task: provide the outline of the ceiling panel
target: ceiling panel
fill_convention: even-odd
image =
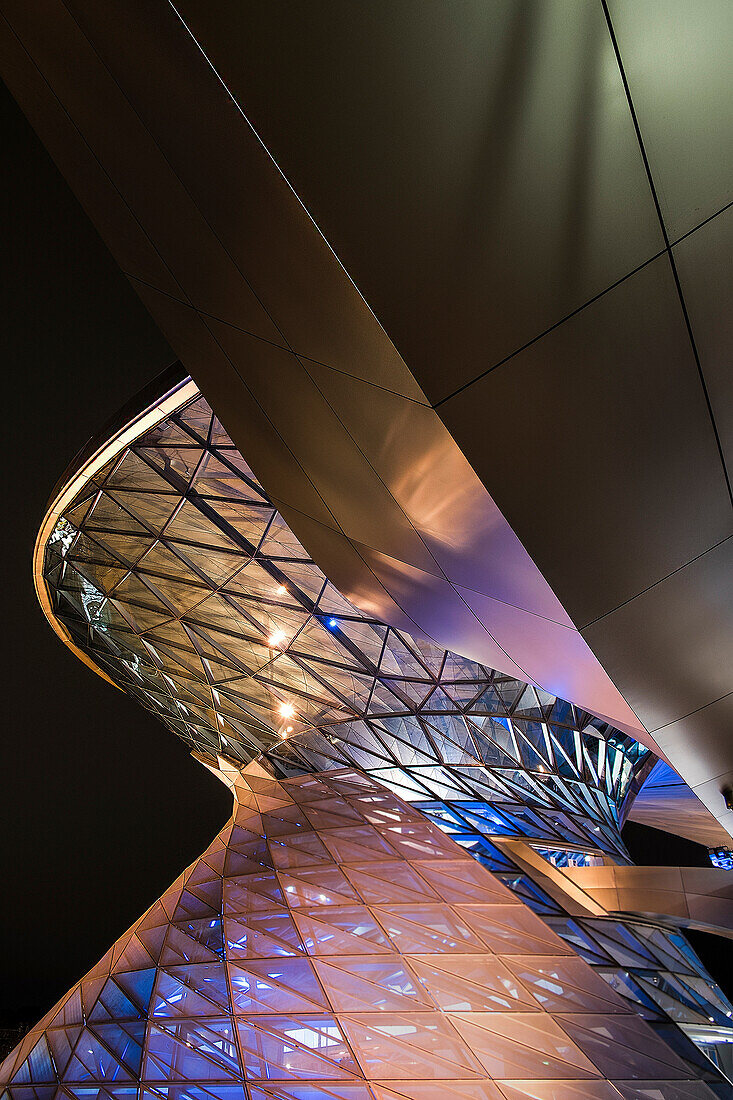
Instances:
[[[459,593],[481,621],[487,624],[499,646],[514,659],[523,670],[530,670],[542,687],[554,694],[559,692],[583,705],[583,700],[593,700],[593,712],[610,721],[613,712],[615,722],[635,727],[639,720],[631,708],[626,705],[581,634],[575,630],[466,589],[459,589]]]
[[[628,813],[628,819],[658,830],[688,838],[707,847],[714,847],[728,844],[730,838],[712,815],[703,805],[688,786],[667,763],[660,759],[634,800]]]
[[[444,573],[453,583],[475,589],[491,597],[572,627],[571,621],[433,409],[322,366],[304,361],[306,369],[332,409],[393,496]],[[385,541],[381,538],[374,548],[385,549]],[[386,515],[382,511],[378,518],[383,528]],[[363,507],[365,499],[353,502]]]
[[[704,706],[733,690],[733,624],[730,613],[733,602],[733,541],[732,537],[582,632],[613,680],[617,683],[647,729],[652,732]]]
[[[733,811],[726,810],[721,792],[723,788],[733,786],[733,770],[731,766],[730,731],[733,726],[733,692],[701,710],[666,727],[658,735],[663,749],[675,762],[675,766],[701,800],[716,817],[729,834],[733,836]]]
[[[90,0],[67,0],[75,21],[94,44],[94,73],[111,108],[100,111],[82,79],[65,95],[93,134],[94,149],[111,174],[162,251],[194,306],[247,332],[352,373],[406,392],[417,400],[425,398],[396,351],[305,212],[300,201],[274,167],[272,161],[174,14],[164,5],[100,5]],[[54,74],[60,81],[69,67],[63,59],[63,68]],[[118,33],[124,19],[125,35]]]
[[[235,4],[232,0],[182,0],[185,18],[373,309],[428,396],[436,401],[517,349],[656,253],[662,246],[662,238],[601,5],[570,0],[467,2],[458,5],[426,0],[344,5],[341,0],[305,5],[299,2]]]
[[[362,543],[384,549],[386,553],[415,564],[420,568],[441,577],[441,570],[398,504],[365,456],[356,446],[345,428],[296,356],[216,321],[209,321],[209,326],[226,354],[238,365],[246,387],[314,485],[333,517],[333,523]]]
[[[578,626],[583,626],[644,589],[733,532],[733,516],[715,440],[667,258],[663,256],[440,408],[444,421],[525,546]]]
[[[643,0],[609,0],[609,9],[669,237],[673,240],[716,212],[733,199],[733,129],[730,124],[731,92],[731,55],[733,51],[733,4],[728,0]]]
[[[673,250],[680,280],[729,474],[733,473],[733,399],[731,395],[731,361],[733,349],[733,207],[717,216],[676,245]]]

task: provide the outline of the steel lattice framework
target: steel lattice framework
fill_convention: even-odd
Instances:
[[[43,581],[54,620],[95,666],[160,717],[209,766],[240,768],[258,756],[280,777],[348,768],[369,774],[449,834],[544,920],[685,1058],[694,1071],[710,1078],[710,1066],[676,1025],[680,1025],[716,1060],[716,1042],[730,1033],[730,1007],[680,933],[650,922],[573,917],[500,847],[499,838],[526,837],[550,863],[629,860],[619,832],[625,810],[654,759],[639,743],[555,696],[395,629],[365,614],[335,589],[297,540],[205,401],[188,383],[187,397],[136,434],[85,477],[56,517],[43,551]]]
[[[694,1072],[581,960],[497,880],[406,804],[363,775],[350,772],[275,782],[255,763],[243,773],[233,765],[225,770],[236,794],[234,816],[206,851],[41,1022],[0,1068],[13,1100],[52,1100],[92,1097],[102,1100],[127,1100],[138,1093],[147,1100],[499,1100],[644,1100],[705,1100],[713,1095]]]
[[[246,762],[264,751],[294,767],[320,768],[335,762],[378,770],[390,779],[402,765],[410,768],[410,792],[440,798],[449,789],[471,798],[536,806],[542,836],[555,822],[565,836],[618,850],[617,815],[647,749],[555,696],[372,620],[338,593],[296,540],[206,403],[200,396],[149,430],[99,470],[61,515],[47,543],[44,574],[56,615],[76,641],[117,684],[136,695],[196,751]],[[591,837],[572,821],[593,821]]]

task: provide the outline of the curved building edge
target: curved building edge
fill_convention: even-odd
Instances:
[[[52,629],[77,658],[108,682],[118,687],[109,675],[88,652],[76,645],[68,630],[53,612],[47,586],[43,576],[46,546],[50,533],[67,505],[77,496],[100,469],[119,455],[146,432],[200,394],[200,387],[187,375],[183,366],[177,362],[140,391],[91,438],[72,460],[54,488],[36,539],[33,556],[33,574],[35,591],[44,614]],[[648,823],[683,836],[692,836],[708,846],[726,846],[728,837],[710,813],[689,790],[684,781],[677,778],[674,790],[676,797],[665,814],[666,799],[654,791],[654,818]],[[628,791],[620,808],[623,820],[630,814],[635,819],[644,820],[650,794],[643,790],[643,781],[654,763],[650,757],[642,775]],[[680,796],[686,799],[680,813]],[[638,797],[639,813],[633,811]]]
[[[43,578],[43,562],[49,535],[69,501],[80,491],[97,470],[114,457],[130,442],[199,390],[177,362],[141,390],[90,439],[74,457],[54,487],[35,541],[32,562],[34,589],[45,618],[54,632],[79,660],[114,687],[114,682],[92,659],[75,644],[52,610],[47,588]]]
[[[535,689],[377,623],[340,598],[290,535],[195,385],[168,371],[157,403],[149,390],[112,423],[105,440],[89,443],[55,495],[43,526],[46,541],[36,556],[39,587],[64,591],[63,567],[92,579],[115,563],[100,559],[100,531],[113,535],[120,562],[141,555],[139,565],[120,569],[95,591],[92,584],[66,586],[78,606],[77,626],[110,640],[111,647],[78,646],[60,623],[58,632],[93,665],[153,708],[207,765],[236,784],[243,764],[261,751],[281,775],[357,766],[447,832],[555,929],[573,950],[614,928],[620,937],[634,936],[641,959],[646,936],[660,938],[667,952],[679,952],[666,926],[595,911],[577,913],[573,899],[557,904],[542,886],[541,868],[585,866],[629,861],[617,829],[654,758],[623,734],[593,722],[562,701],[537,695]],[[159,544],[180,554],[164,590],[168,608],[176,606],[175,585],[197,585],[196,609],[176,614],[154,598],[162,565],[145,566],[147,551]],[[219,666],[198,688],[190,670],[181,682],[181,641],[158,624],[182,619],[200,657]],[[338,681],[348,667],[348,652],[353,659],[350,675],[363,679],[372,664],[372,686],[366,696],[347,699]],[[266,612],[281,618],[292,637],[255,639],[252,624]],[[587,957],[607,981],[617,974],[617,962],[597,943]],[[232,590],[231,580],[202,581],[223,550],[230,556],[223,577],[242,577]],[[125,647],[125,624],[118,612],[144,616],[134,648]],[[707,1011],[720,1018],[715,1042],[707,1030],[699,1042],[710,1050],[726,1028],[725,1003],[711,1003]],[[230,622],[223,636],[218,591],[240,593],[228,603]],[[244,542],[225,544],[237,516],[250,525]],[[310,675],[310,700],[279,668]],[[242,643],[259,664],[247,677],[236,647]],[[125,573],[138,585],[129,605],[117,585]],[[530,867],[510,844],[513,835],[534,853]],[[138,542],[147,524],[146,546],[128,555],[120,541]],[[201,687],[215,700],[211,719],[201,709]],[[330,677],[337,691],[327,703],[320,697]],[[140,640],[159,664],[140,662]],[[584,761],[580,771],[567,771],[574,753]],[[161,709],[163,679],[169,687],[169,702]],[[115,619],[104,612],[105,603],[116,604]],[[266,531],[277,535],[268,551]],[[328,661],[325,682],[320,658]],[[262,519],[246,519],[254,508]]]

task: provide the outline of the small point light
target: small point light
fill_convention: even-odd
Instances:
[[[290,703],[282,703],[279,709],[282,717],[287,719],[293,717],[295,713],[295,707]]]
[[[332,617],[327,620],[327,624],[330,629],[336,628],[338,624],[338,619]]]
[[[276,589],[276,593],[281,594],[286,594],[288,590],[286,586],[282,584],[279,584]]]

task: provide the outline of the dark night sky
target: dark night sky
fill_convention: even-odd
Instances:
[[[188,756],[184,747],[137,704],[96,677],[63,647],[45,622],[32,589],[31,556],[36,533],[54,483],[86,439],[174,358],[9,94],[0,83],[0,106],[5,168],[1,206],[2,360],[6,367],[4,540],[5,618],[4,644],[5,714],[0,772],[0,881],[4,900],[0,912],[0,1027],[33,1022],[84,973],[204,847],[227,818],[231,804],[227,790]],[[637,826],[628,835],[637,862],[706,863],[705,851]]]
[[[230,795],[158,722],[83,666],[51,632],[36,602],[31,575],[31,551],[50,491],[78,449],[136,391],[175,359],[9,94],[0,84],[4,164],[0,236],[3,319],[0,333],[6,390],[4,422],[5,468],[3,541],[5,709],[0,773],[0,879],[3,901],[0,911],[0,1025],[35,1020],[80,977],[204,847],[230,814]]]

